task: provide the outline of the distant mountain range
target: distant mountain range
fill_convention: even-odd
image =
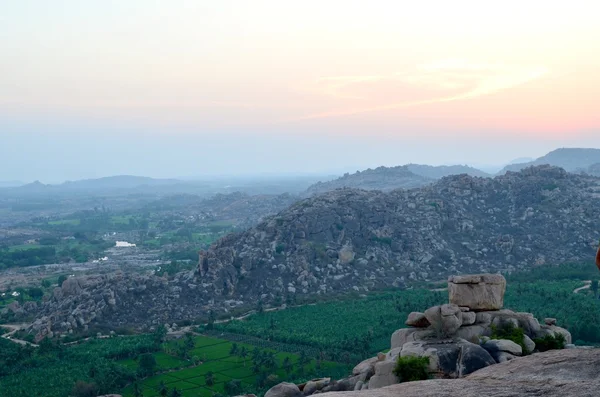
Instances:
[[[0,188],[15,187],[16,187],[24,185],[24,183],[20,181],[0,181]]]
[[[38,181],[26,185],[16,181],[0,182],[0,193],[9,192],[14,195],[25,194],[68,194],[73,192],[96,193],[135,191],[135,192],[207,194],[226,193],[241,191],[251,194],[281,194],[286,192],[308,196],[319,194],[341,188],[358,188],[368,190],[376,190],[389,191],[400,188],[408,189],[426,186],[448,176],[464,174],[474,177],[491,177],[492,175],[472,166],[464,165],[453,165],[435,166],[413,163],[404,165],[391,167],[380,167],[345,174],[337,179],[319,181],[319,176],[283,176],[279,177],[247,179],[231,177],[214,178],[203,180],[160,179],[138,176],[124,175],[65,182],[61,184],[44,184]],[[536,159],[524,158],[514,159],[496,175],[502,175],[509,171],[519,171],[527,167],[546,164],[562,168],[569,172],[600,176],[600,149],[582,148],[560,148]]]
[[[476,177],[491,177],[491,175],[472,167],[464,165],[440,166],[434,166],[418,164],[408,164],[408,165],[392,167],[379,167],[375,169],[368,169],[364,171],[358,171],[352,175],[348,173],[339,178],[329,181],[316,183],[307,189],[309,195],[319,194],[341,188],[358,188],[366,190],[374,190],[389,191],[401,188],[407,189],[420,187],[428,185],[446,176],[465,174]]]
[[[504,174],[508,171],[519,171],[527,167],[546,164],[563,168],[569,172],[587,172],[593,166],[600,164],[600,149],[586,148],[559,148],[543,156],[531,161],[506,165],[498,174]]]

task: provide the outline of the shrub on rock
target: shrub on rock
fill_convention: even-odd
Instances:
[[[555,350],[564,349],[566,344],[566,340],[564,334],[557,333],[553,335],[546,335],[543,337],[534,339],[537,348],[540,352],[544,352],[550,350]]]
[[[411,356],[401,357],[399,356],[397,360],[396,365],[393,372],[399,379],[401,383],[414,381],[425,380],[429,377],[428,371],[429,363],[429,357],[419,357]]]

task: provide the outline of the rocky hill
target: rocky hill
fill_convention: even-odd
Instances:
[[[401,285],[412,280],[440,280],[450,274],[522,269],[537,265],[586,260],[593,257],[600,229],[596,218],[600,208],[599,179],[585,175],[570,174],[559,168],[540,166],[494,178],[476,178],[465,175],[448,177],[430,186],[412,190],[400,190],[389,192],[342,189],[301,201],[274,217],[243,233],[225,237],[200,256],[199,273],[205,293],[217,296],[262,296],[266,299],[279,295],[294,294],[318,294],[349,290],[363,291]]]
[[[589,174],[595,176],[600,177],[600,163],[596,163],[594,164],[593,164],[586,169],[582,169],[581,172]]]
[[[312,195],[319,194],[341,188],[355,188],[367,190],[376,190],[389,191],[401,188],[407,189],[425,186],[430,184],[437,180],[447,176],[465,174],[478,177],[491,177],[491,175],[472,167],[464,165],[440,166],[435,166],[419,164],[408,164],[403,166],[389,167],[382,166],[375,169],[368,169],[364,171],[358,171],[352,175],[348,173],[337,179],[325,182],[319,182],[311,186],[307,190],[307,194]]]
[[[224,194],[220,193],[208,198],[203,198],[197,195],[183,194],[168,196],[147,204],[144,208],[150,211],[174,211],[180,213],[191,213],[200,218],[215,221],[213,222],[227,221],[241,228],[248,228],[257,224],[269,215],[273,215],[283,210],[299,200],[298,196],[287,193],[277,195],[263,194],[252,195],[242,192],[235,192]]]
[[[291,296],[310,296],[351,291],[363,292],[392,287],[403,287],[414,281],[443,281],[448,275],[524,269],[537,265],[592,260],[600,232],[597,215],[600,211],[600,179],[588,175],[570,174],[559,168],[539,166],[493,178],[480,178],[463,175],[447,177],[432,185],[417,189],[387,192],[350,189],[341,189],[297,202],[278,214],[243,232],[226,236],[206,251],[200,252],[198,270],[179,274],[169,279],[152,275],[124,274],[69,281],[39,307],[13,307],[16,317],[36,315],[38,320],[30,330],[40,337],[51,332],[67,332],[100,323],[112,326],[151,326],[200,317],[212,310],[219,312],[254,307],[260,299],[266,304],[282,301]]]
[[[541,157],[529,162],[512,164],[506,166],[506,167],[498,173],[503,174],[509,171],[518,171],[531,166],[542,165],[550,165],[560,167],[570,172],[573,172],[587,169],[594,164],[600,163],[600,149],[586,148],[559,148]]]
[[[401,188],[408,189],[423,186],[432,183],[433,179],[427,178],[416,174],[410,171],[408,166],[386,167],[381,166],[375,169],[369,169],[351,174],[347,173],[337,179],[325,182],[319,182],[310,186],[307,190],[307,195],[313,195],[331,191],[340,188],[355,188],[367,190],[377,190],[388,191]]]
[[[406,167],[415,174],[431,179],[440,179],[447,176],[465,174],[478,177],[491,177],[491,175],[478,169],[465,165],[436,166],[417,164],[408,164]]]

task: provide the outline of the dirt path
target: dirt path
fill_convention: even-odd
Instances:
[[[18,331],[30,325],[23,322],[23,324],[1,324],[0,327],[6,328],[12,330],[0,336],[0,337],[18,344],[25,345],[29,345],[34,347],[38,347],[38,345],[24,340],[16,339],[12,338],[12,334],[13,335]]]
[[[591,284],[591,280],[587,280],[582,282],[586,283],[585,284],[584,286],[574,289],[573,292],[574,293],[576,294],[583,290],[588,289],[590,288]]]

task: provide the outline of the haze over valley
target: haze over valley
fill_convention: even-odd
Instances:
[[[111,0],[102,2],[19,0],[0,4],[0,397],[253,397],[596,396],[600,387],[600,140],[600,24],[600,4],[584,1],[422,2],[350,1]]]

